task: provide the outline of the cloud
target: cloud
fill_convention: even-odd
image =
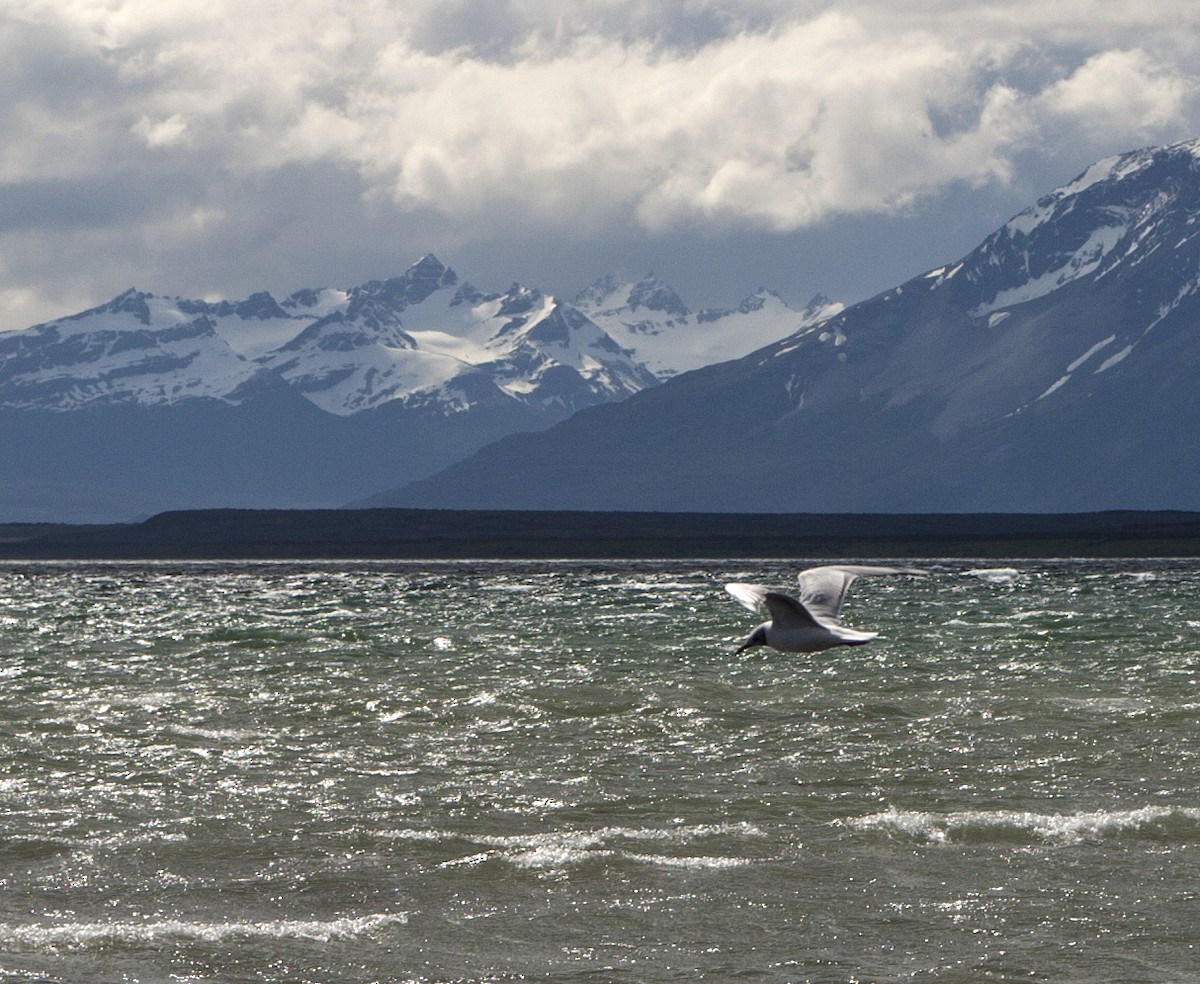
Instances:
[[[1144,50],[1109,50],[1091,57],[1068,77],[1054,83],[1043,93],[1040,101],[1048,113],[1079,124],[1090,130],[1104,121],[1125,132],[1150,135],[1161,127],[1181,123],[1185,117],[1185,108],[1196,87],[1193,80],[1181,77],[1166,66],[1156,63]]]
[[[316,159],[356,169],[369,186],[404,207],[432,207],[460,219],[519,204],[537,219],[570,225],[632,215],[650,228],[716,220],[788,231],[844,213],[898,209],[953,182],[1004,181],[1014,153],[1035,141],[1046,116],[1065,117],[1097,130],[1141,134],[1179,119],[1193,83],[1141,51],[1099,51],[1040,91],[1016,88],[1002,78],[1023,42],[1013,24],[989,35],[955,17],[948,37],[929,19],[897,30],[883,8],[869,3],[783,21],[773,4],[685,4],[669,19],[658,4],[580,3],[570,29],[548,4],[413,3],[401,12],[376,1],[349,8],[321,0],[263,4],[73,1],[26,5],[40,28],[58,27],[63,43],[110,74],[104,106],[94,115],[42,112],[39,139],[54,138],[55,129],[126,160],[137,151],[203,144],[231,167],[261,170]],[[622,16],[644,36],[599,34]],[[130,143],[96,132],[123,119]],[[958,123],[948,134],[937,125],[950,117]],[[983,4],[995,20],[1001,8]]]
[[[142,116],[133,128],[133,132],[142,138],[149,147],[165,147],[185,141],[187,137],[188,126],[186,121],[180,114],[176,113],[165,119],[153,121],[148,116]]]
[[[471,48],[428,54],[400,40],[379,51],[370,72],[348,81],[344,105],[313,104],[276,146],[280,151],[348,162],[402,206],[429,205],[458,218],[484,213],[497,202],[522,204],[532,216],[569,225],[596,223],[615,215],[632,215],[650,229],[716,221],[788,231],[849,213],[896,210],[955,181],[976,184],[1006,180],[1015,154],[1045,139],[1046,124],[1065,116],[1093,135],[1140,137],[1178,121],[1194,83],[1139,52],[1101,52],[1064,77],[1018,87],[1004,80],[1006,66],[1022,56],[1021,38],[948,38],[925,26],[883,32],[870,18],[830,12],[755,32],[742,32],[683,47],[597,36],[531,36],[504,58],[479,57]],[[957,120],[949,133],[938,126],[945,119]]]
[[[446,238],[552,235],[580,240],[639,229],[643,235],[758,230],[777,236],[860,216],[904,214],[955,189],[1004,187],[1032,158],[1066,160],[1079,171],[1095,156],[1199,133],[1200,16],[1188,0],[1135,5],[1100,0],[840,0],[577,0],[568,7],[550,0],[260,0],[10,0],[0,27],[0,80],[8,97],[0,107],[0,209],[20,217],[20,229],[0,229],[0,291],[28,290],[57,257],[96,254],[89,277],[127,255],[131,271],[171,260],[241,282],[247,263],[205,255],[279,240],[282,222],[294,237],[327,238],[335,200],[345,221],[377,233],[382,214],[427,233],[440,217]],[[310,195],[288,215],[282,189],[301,172]]]

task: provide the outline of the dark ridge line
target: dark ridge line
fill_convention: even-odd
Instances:
[[[1200,557],[1200,512],[1127,510],[1089,513],[1033,514],[984,513],[922,514],[773,514],[401,509],[380,508],[300,510],[262,509],[181,510],[161,513],[139,523],[79,526],[63,524],[0,524],[0,560],[321,559],[638,559],[836,557],[1044,558],[1051,557]]]

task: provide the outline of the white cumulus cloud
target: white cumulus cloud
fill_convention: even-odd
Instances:
[[[1183,122],[1188,101],[1195,90],[1194,80],[1182,77],[1169,66],[1158,64],[1146,52],[1137,49],[1106,51],[1091,57],[1069,76],[1051,85],[1044,94],[1042,102],[1050,113],[1088,125],[1102,119],[1128,133],[1151,134],[1159,127]]]

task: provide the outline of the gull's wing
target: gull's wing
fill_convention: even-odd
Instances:
[[[817,618],[837,622],[847,592],[852,582],[860,575],[895,575],[899,574],[922,575],[928,573],[919,569],[864,565],[833,565],[810,568],[799,573],[800,601]]]
[[[771,616],[773,628],[781,631],[801,627],[822,628],[820,623],[802,602],[788,595],[775,592],[767,592],[764,598],[765,604]]]
[[[725,584],[725,590],[735,598],[744,606],[755,613],[765,606],[766,596],[770,593],[768,589],[760,585],[734,582]]]
[[[770,615],[773,624],[776,628],[785,629],[789,626],[820,626],[812,614],[799,600],[784,594],[772,591],[760,585],[744,583],[727,583],[724,589],[750,610],[757,611],[765,607]]]

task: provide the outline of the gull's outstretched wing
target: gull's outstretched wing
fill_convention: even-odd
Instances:
[[[780,630],[797,626],[819,626],[819,623],[805,606],[797,599],[781,593],[772,591],[760,585],[734,582],[726,584],[724,589],[750,610],[757,611],[765,607],[770,615],[773,625]]]
[[[781,631],[803,627],[812,628],[822,628],[819,622],[804,604],[791,596],[775,592],[767,592],[764,599],[765,604],[770,614],[774,628]]]
[[[735,582],[724,584],[725,590],[735,598],[744,606],[752,611],[758,612],[764,607],[769,589],[756,584]]]
[[[896,575],[900,574],[923,575],[928,572],[917,569],[867,565],[832,565],[811,568],[799,573],[800,597],[801,603],[817,618],[837,623],[847,591],[852,583],[859,575]]]

